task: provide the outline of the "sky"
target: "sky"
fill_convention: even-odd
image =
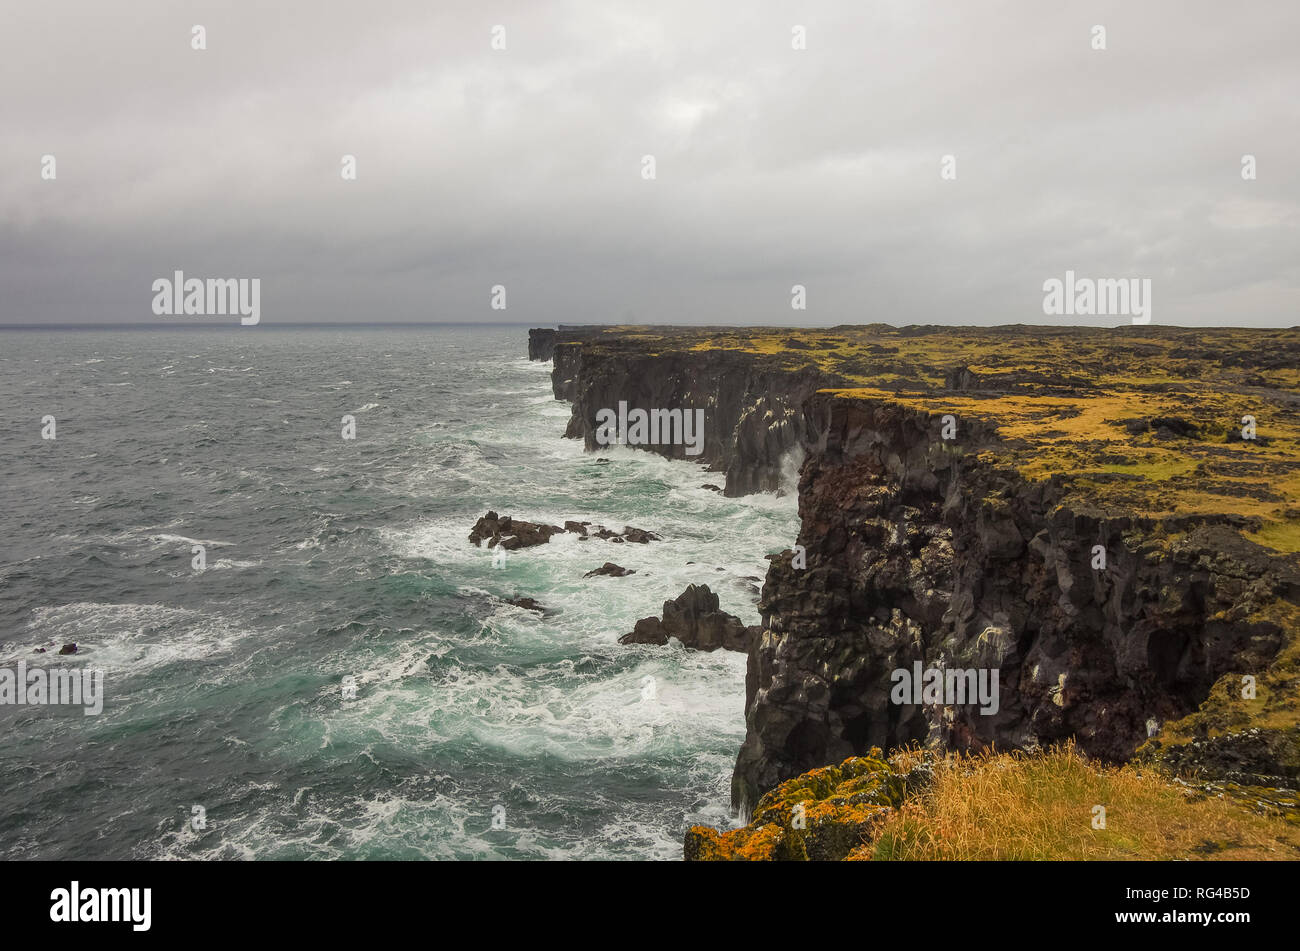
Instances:
[[[618,0],[255,2],[0,0],[0,323],[240,322],[227,316],[154,316],[154,281],[181,270],[186,277],[259,279],[261,325],[307,321],[832,325],[845,323],[1118,325],[1128,317],[1045,315],[1045,281],[1078,277],[1151,280],[1151,324],[1294,327],[1300,321],[1300,4],[1291,0],[1092,0],[844,0],[631,3]],[[343,177],[343,156],[355,156],[356,179]],[[1255,178],[1242,177],[1244,155],[1254,156]],[[203,26],[206,49],[194,49],[194,25]]]

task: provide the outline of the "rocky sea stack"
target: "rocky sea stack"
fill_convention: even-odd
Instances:
[[[756,626],[746,627],[740,619],[720,610],[718,595],[710,590],[708,586],[691,584],[677,599],[663,602],[662,619],[653,616],[644,618],[637,622],[632,632],[619,638],[621,644],[666,645],[670,638],[675,638],[688,648],[709,651],[721,648],[746,653],[761,629]]]

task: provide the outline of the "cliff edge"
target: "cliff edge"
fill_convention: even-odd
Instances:
[[[1300,777],[1300,336],[1296,330],[887,327],[873,325],[820,330],[595,328],[554,336],[553,390],[573,407],[566,434],[599,448],[598,412],[605,408],[704,409],[705,437],[696,461],[725,474],[728,495],[777,490],[797,470],[801,526],[796,546],[773,557],[761,598],[762,628],[749,650],[745,738],[733,775],[733,805],[748,816],[765,792],[806,771],[916,742],[939,750],[1033,750],[1071,739],[1086,756],[1115,763],[1139,756],[1234,782],[1291,785]],[[643,446],[674,458],[688,458],[682,445]]]

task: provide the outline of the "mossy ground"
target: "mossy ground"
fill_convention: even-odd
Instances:
[[[866,860],[1049,860],[1300,859],[1300,825],[1293,821],[1300,804],[1294,791],[1192,786],[1148,767],[1106,767],[1089,762],[1068,746],[1039,753],[949,755],[939,758],[914,750],[899,752],[885,760],[878,751],[793,778],[764,796],[748,826],[727,832],[695,826],[686,834],[687,859],[737,861],[828,859]],[[798,806],[803,806],[803,828],[792,821]]]

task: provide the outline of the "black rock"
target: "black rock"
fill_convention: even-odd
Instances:
[[[509,516],[502,518],[490,510],[486,515],[478,520],[467,538],[478,547],[487,540],[487,547],[492,548],[498,545],[507,550],[515,550],[548,542],[553,535],[565,531],[559,526],[541,524],[514,519]]]
[[[662,646],[667,644],[669,635],[665,630],[662,622],[659,618],[651,616],[637,621],[632,632],[619,638],[619,643],[627,645],[634,644],[645,644],[655,646]]]
[[[669,637],[675,637],[688,648],[706,651],[712,651],[720,648],[744,652],[748,651],[751,639],[760,628],[748,628],[737,618],[720,610],[718,596],[705,585],[690,585],[677,599],[664,602],[662,620],[655,617],[643,618],[636,623],[632,632],[619,638],[621,644],[666,645]]]
[[[583,577],[587,578],[595,576],[604,576],[621,577],[636,573],[635,570],[627,569],[610,562],[606,562],[601,567],[585,573]]]
[[[547,613],[547,609],[534,599],[530,597],[515,597],[505,599],[507,603],[524,609],[538,612],[543,614]]]

